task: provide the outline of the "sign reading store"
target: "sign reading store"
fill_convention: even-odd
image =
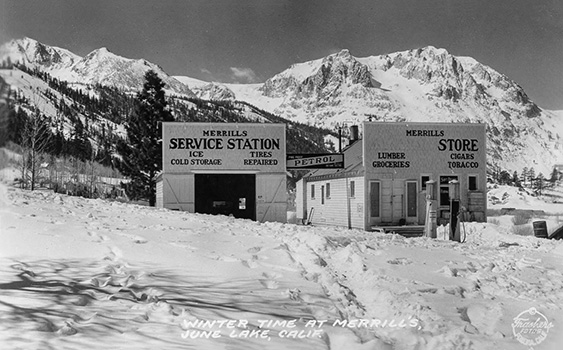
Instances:
[[[400,139],[405,141],[401,143],[390,142],[388,149],[381,149],[382,142],[378,142],[377,150],[370,153],[374,155],[371,161],[371,169],[391,169],[395,170],[421,166],[425,163],[431,163],[441,169],[454,171],[458,169],[477,169],[485,167],[485,140],[483,136],[483,125],[476,124],[460,126],[455,124],[443,124],[436,128],[430,128],[414,123],[396,124],[391,128],[386,128],[385,133],[376,137],[386,137],[382,140]],[[367,128],[373,128],[373,133],[378,135],[378,130],[368,124]],[[369,143],[365,147],[370,148]]]

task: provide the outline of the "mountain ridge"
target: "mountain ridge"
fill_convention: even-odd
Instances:
[[[167,74],[161,67],[144,59],[131,59],[120,56],[113,53],[105,47],[96,49],[83,57],[77,55],[65,49],[49,46],[27,37],[23,39],[14,39],[0,47],[0,59],[9,57],[12,64],[20,63],[30,67],[42,69],[54,77],[72,83],[89,84],[93,85],[98,84],[117,87],[124,90],[136,91],[141,89],[144,81],[144,73],[150,69],[155,71],[167,86],[167,93],[190,97],[195,97],[194,93],[186,86]],[[41,59],[37,60],[37,52]]]
[[[97,49],[82,58],[65,49],[55,48],[27,39],[26,46],[14,40],[0,48],[0,61],[11,56],[12,62],[19,58],[62,79],[84,84],[104,84],[134,91],[142,86],[141,73],[153,68],[167,85],[168,91],[174,95],[221,101],[244,101],[263,110],[293,121],[332,129],[344,124],[360,123],[364,120],[415,122],[470,122],[487,124],[489,158],[490,166],[514,169],[533,166],[547,172],[555,163],[563,163],[562,139],[563,135],[563,121],[558,113],[543,110],[527,96],[523,88],[503,74],[469,57],[451,55],[447,50],[431,46],[381,55],[359,58],[344,50],[315,60],[294,64],[260,84],[234,84],[204,81],[182,76],[170,76],[158,66],[143,59],[134,60],[121,57],[104,48]],[[25,52],[34,47],[38,48],[33,52]]]

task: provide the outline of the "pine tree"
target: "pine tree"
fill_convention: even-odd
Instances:
[[[70,141],[70,154],[80,160],[84,161],[89,160],[92,156],[93,149],[91,144],[88,138],[87,133],[80,119],[77,118],[74,124],[74,128],[71,140]]]
[[[9,131],[8,133],[10,111],[8,108],[7,104],[4,104],[1,99],[0,102],[0,147],[4,147],[8,140],[9,136]]]
[[[517,171],[515,170],[513,173],[512,177],[512,181],[514,186],[520,187],[520,179]]]
[[[162,147],[161,122],[174,120],[168,109],[163,88],[165,85],[154,71],[150,70],[145,74],[145,82],[142,91],[137,94],[134,111],[128,118],[125,124],[128,139],[120,141],[118,145],[118,152],[122,159],[117,165],[122,174],[130,178],[130,182],[126,186],[127,195],[131,198],[148,200],[150,206],[154,206],[156,202],[156,176],[162,168]]]
[[[544,187],[545,180],[544,176],[542,172],[540,172],[537,176],[535,180],[536,186],[535,186],[540,196],[541,194],[542,196],[542,191]]]
[[[549,181],[552,185],[553,187],[558,180],[559,178],[559,172],[556,167],[554,167],[551,173]]]
[[[64,148],[65,140],[62,130],[62,128],[57,128],[56,132],[52,136],[50,149],[52,154],[55,156],[61,156],[63,153]]]
[[[533,188],[534,183],[536,176],[535,171],[533,167],[531,167],[528,172],[528,175],[530,183],[530,188]]]
[[[507,170],[502,170],[499,175],[498,182],[499,180],[499,184],[501,184],[506,185],[510,183],[511,179],[510,175]]]
[[[528,169],[527,167],[524,167],[521,174],[521,182],[524,187],[526,184],[527,179],[529,170]]]

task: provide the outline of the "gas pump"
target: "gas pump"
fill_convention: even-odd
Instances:
[[[426,215],[425,228],[424,233],[425,237],[436,238],[437,236],[437,211],[436,188],[436,181],[432,180],[426,182]]]
[[[460,188],[458,180],[449,180],[450,217],[450,239],[461,243],[461,238],[460,233],[458,216],[460,208]]]

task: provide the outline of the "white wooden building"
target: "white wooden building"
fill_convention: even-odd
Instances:
[[[163,124],[163,171],[157,180],[156,206],[160,207],[197,213],[229,215],[239,218],[245,218],[262,222],[268,221],[287,222],[286,151],[285,124],[245,123],[189,123],[167,122]]]
[[[331,225],[370,230],[375,227],[394,225],[423,225],[425,221],[426,199],[426,182],[430,180],[437,181],[434,195],[438,202],[438,223],[446,223],[449,218],[450,191],[449,181],[459,180],[460,192],[460,205],[466,207],[465,220],[486,221],[486,141],[485,124],[426,123],[398,123],[366,122],[361,125],[363,137],[358,140],[351,140],[351,144],[343,151],[345,165],[344,169],[321,169],[312,171],[297,183],[296,207],[298,219],[320,225]]]

